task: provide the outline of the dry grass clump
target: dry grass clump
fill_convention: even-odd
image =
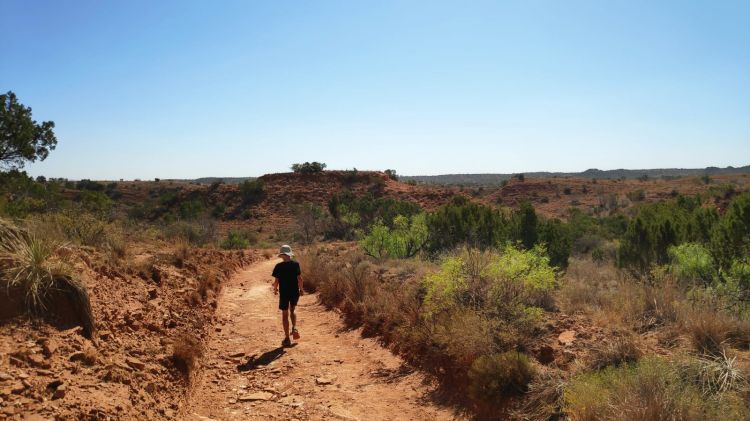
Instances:
[[[564,390],[566,384],[559,370],[545,370],[539,372],[527,386],[527,391],[518,408],[516,408],[510,413],[513,419],[534,421],[545,420],[560,420],[565,419],[562,412],[562,408],[564,404],[563,396]]]
[[[64,246],[31,234],[0,219],[0,274],[8,291],[19,291],[23,296],[27,311],[32,314],[44,316],[50,313],[50,306],[61,304],[65,311],[72,311],[84,328],[84,333],[90,337],[95,330],[88,292],[83,284],[71,276],[71,271]]]
[[[185,376],[189,378],[197,366],[199,361],[203,354],[203,346],[200,340],[195,335],[186,332],[179,335],[173,343],[173,347],[172,360],[175,365]]]
[[[173,255],[173,260],[174,266],[178,268],[182,268],[191,256],[192,252],[192,246],[187,240],[181,239],[177,241]]]
[[[642,353],[638,346],[637,340],[634,335],[625,333],[623,335],[598,345],[593,348],[590,353],[588,366],[592,369],[597,370],[612,366],[616,367],[621,365],[638,361],[641,357]]]
[[[683,318],[683,324],[688,333],[693,345],[698,352],[707,354],[716,355],[720,354],[724,348],[728,345],[727,341],[734,324],[731,319],[719,313],[710,313],[704,310],[688,310]]]
[[[469,392],[473,398],[482,401],[491,401],[502,397],[506,394],[524,392],[536,372],[527,355],[511,351],[505,353],[482,355],[473,362],[468,373],[469,381]]]
[[[693,303],[692,307],[686,307],[681,316],[681,327],[687,332],[693,346],[700,353],[715,355],[720,355],[724,349],[731,347],[742,349],[747,349],[750,339],[750,321],[741,316],[730,314],[715,306],[699,302]]]
[[[215,272],[211,271],[206,273],[201,273],[198,277],[198,283],[197,292],[202,299],[206,299],[219,293],[222,287],[219,275]]]
[[[327,270],[328,266],[324,263],[323,258],[319,250],[312,250],[302,256],[301,254],[299,261],[304,279],[304,289],[311,294],[317,292],[320,285],[327,281],[329,275]]]

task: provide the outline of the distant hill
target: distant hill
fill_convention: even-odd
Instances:
[[[523,173],[525,177],[537,178],[552,177],[573,177],[607,179],[636,179],[646,176],[650,178],[663,178],[710,175],[750,173],[750,165],[736,168],[731,166],[725,168],[711,167],[700,169],[681,169],[677,168],[655,169],[621,169],[609,170],[589,169],[585,171],[568,173],[558,172],[535,172]],[[430,176],[399,176],[401,181],[414,181],[429,184],[462,185],[497,185],[520,174],[502,174],[450,174]]]
[[[192,180],[184,180],[186,181],[190,181],[201,184],[211,184],[218,181],[228,184],[239,184],[245,181],[249,180],[251,181],[256,179],[258,177],[205,177]]]

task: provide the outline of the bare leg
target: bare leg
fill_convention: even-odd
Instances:
[[[295,306],[290,304],[290,315],[292,327],[294,329],[296,326],[296,322],[297,320],[295,310]]]
[[[289,339],[289,320],[288,316],[289,312],[288,310],[282,310],[282,322],[285,335],[286,338]]]

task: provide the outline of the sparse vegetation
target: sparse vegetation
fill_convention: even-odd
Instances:
[[[622,420],[638,419],[643,420],[657,420],[666,417],[673,419],[743,419],[748,412],[747,404],[736,391],[730,391],[717,393],[707,393],[695,379],[685,375],[679,364],[674,364],[660,357],[648,357],[635,364],[609,368],[576,376],[565,389],[565,410],[573,419],[609,420],[613,419]]]
[[[240,185],[240,194],[245,204],[253,204],[261,200],[265,192],[265,185],[263,181],[258,179],[252,181],[248,180],[244,182]]]
[[[190,378],[203,354],[203,346],[199,339],[192,334],[188,333],[183,333],[177,337],[173,345],[172,360],[177,368],[181,372],[187,377]]]
[[[71,307],[69,310],[73,312],[84,329],[85,334],[90,337],[96,331],[87,289],[82,283],[73,277],[70,264],[64,256],[63,246],[31,234],[0,219],[0,271],[5,289],[10,293],[17,291],[22,297],[27,311],[31,314],[43,317],[50,315],[50,306],[58,300],[68,302]]]

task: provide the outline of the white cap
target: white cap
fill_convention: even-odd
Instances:
[[[282,245],[280,249],[279,256],[282,255],[286,255],[290,257],[293,257],[294,255],[290,246],[288,245]]]

